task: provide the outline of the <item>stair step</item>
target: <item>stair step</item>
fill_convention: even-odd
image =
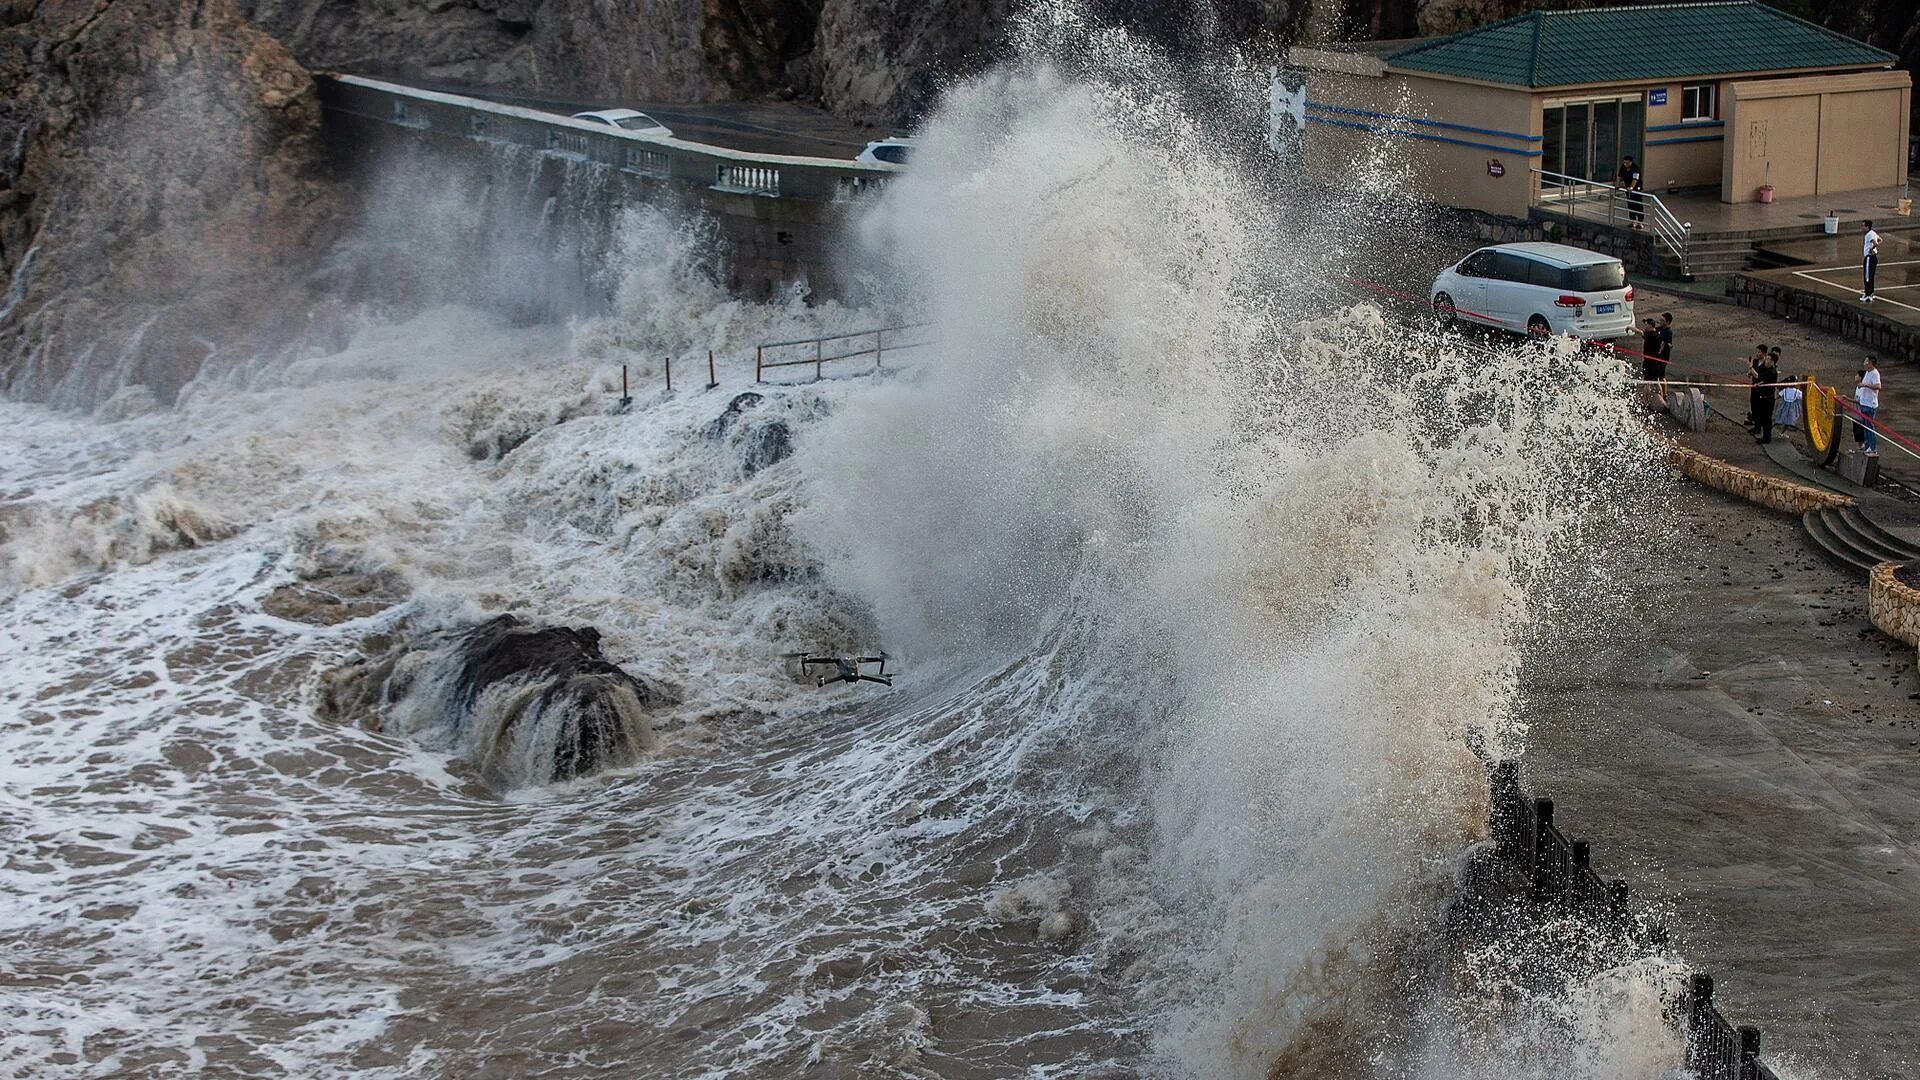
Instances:
[[[1810,512],[1802,516],[1803,529],[1814,548],[1833,562],[1843,567],[1852,569],[1864,575],[1869,573],[1879,561],[1852,548],[1834,534],[1822,512]]]
[[[1887,561],[1904,562],[1905,556],[1876,542],[1872,538],[1862,534],[1844,519],[1830,512],[1822,511],[1821,517],[1829,533],[1851,552],[1863,558],[1872,560],[1875,565]]]
[[[1907,562],[1920,561],[1920,547],[1900,538],[1871,520],[1856,505],[1839,509],[1836,516],[1849,528],[1871,544],[1873,548],[1887,554],[1890,561]]]

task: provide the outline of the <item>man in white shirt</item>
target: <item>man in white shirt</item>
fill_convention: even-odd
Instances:
[[[1864,302],[1872,302],[1875,298],[1875,282],[1879,257],[1880,235],[1874,228],[1872,221],[1864,221],[1863,253],[1863,292],[1859,299]]]
[[[1863,441],[1865,452],[1871,456],[1877,456],[1877,431],[1872,421],[1877,412],[1881,379],[1875,357],[1869,356],[1865,362],[1866,366],[1860,375],[1855,397],[1858,410],[1869,421],[1861,426],[1865,428]]]

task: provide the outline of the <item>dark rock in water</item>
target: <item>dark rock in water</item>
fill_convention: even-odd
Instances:
[[[711,441],[720,441],[736,434],[742,449],[742,470],[748,477],[790,456],[793,450],[791,428],[785,420],[774,418],[749,426],[744,414],[761,406],[765,400],[762,394],[750,391],[736,395],[721,414],[706,426],[705,435]]]
[[[652,744],[652,733],[634,712],[660,703],[659,691],[607,660],[600,650],[600,634],[595,628],[531,627],[511,615],[502,615],[468,632],[461,643],[459,673],[453,686],[453,708],[469,723],[495,721],[500,725],[491,733],[494,746],[503,746],[509,735],[527,739],[537,733],[511,729],[557,716],[560,729],[552,745],[550,780],[570,779],[609,765],[622,764]],[[510,683],[519,691],[499,717],[488,716],[482,702],[489,690]]]
[[[330,674],[322,701],[322,715],[361,722],[471,758],[489,783],[505,788],[565,780],[628,763],[655,744],[646,711],[670,700],[662,689],[630,674],[604,657],[596,629],[530,626],[509,614],[469,629],[428,635],[390,647],[378,657],[350,664]]]
[[[749,476],[790,456],[793,452],[790,428],[784,420],[773,419],[752,428],[744,434],[743,472]]]
[[[705,434],[708,439],[716,441],[725,437],[740,421],[742,412],[756,408],[764,402],[764,396],[756,392],[748,391],[737,395],[731,400],[725,410],[708,425]]]

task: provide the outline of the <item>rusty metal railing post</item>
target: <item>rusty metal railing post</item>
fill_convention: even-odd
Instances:
[[[713,350],[708,350],[709,382],[707,388],[710,389],[717,388],[718,384],[715,372],[715,364]]]
[[[669,355],[664,362],[666,390],[671,393],[672,389],[671,357]]]
[[[820,381],[823,377],[823,347],[824,339],[820,338],[816,338],[814,342],[816,346],[816,381]]]
[[[764,346],[756,346],[756,361],[755,382],[757,384],[763,381],[763,362]]]
[[[884,328],[875,330],[875,347],[876,369],[883,367],[883,342]]]

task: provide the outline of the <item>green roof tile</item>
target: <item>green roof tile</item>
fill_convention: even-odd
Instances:
[[[1417,44],[1386,57],[1391,67],[1532,87],[1651,80],[1796,69],[1881,66],[1895,62],[1896,56],[1753,0],[1663,4],[1532,12],[1478,28]]]

